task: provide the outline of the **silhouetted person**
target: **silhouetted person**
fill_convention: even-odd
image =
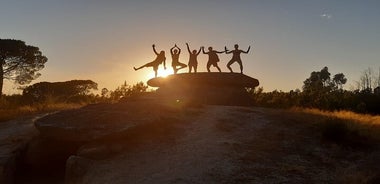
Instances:
[[[152,45],[154,53],[157,55],[156,59],[151,62],[146,64],[142,66],[137,68],[135,67],[133,67],[135,71],[136,71],[142,68],[147,67],[153,67],[153,69],[155,73],[155,77],[157,77],[157,72],[159,65],[163,63],[165,71],[166,69],[166,62],[165,64],[166,59],[165,55],[165,51],[160,51],[160,53],[157,52],[155,48],[155,46],[154,44]]]
[[[242,74],[243,72],[243,67],[241,59],[240,54],[243,53],[247,54],[249,51],[250,50],[250,46],[249,46],[247,51],[245,51],[238,49],[239,47],[239,45],[237,44],[234,45],[235,49],[234,50],[228,51],[226,47],[225,48],[225,53],[228,54],[233,53],[232,59],[228,62],[227,67],[230,71],[231,73],[233,72],[231,67],[230,67],[234,62],[238,62],[239,66],[240,64],[240,70]]]
[[[198,64],[197,57],[200,53],[201,51],[201,47],[197,53],[197,50],[195,50],[191,51],[189,47],[188,43],[186,43],[187,49],[189,53],[189,61],[188,65],[189,69],[189,73],[191,73],[193,67],[194,69],[194,73],[197,73],[197,68]]]
[[[175,43],[175,46],[170,49],[172,60],[172,67],[175,75],[178,71],[179,70],[184,68],[188,65],[179,62],[179,56],[181,52],[181,50]],[[176,67],[179,66],[179,68]]]
[[[201,47],[203,54],[208,54],[209,58],[207,64],[207,71],[210,72],[210,67],[211,65],[217,68],[220,73],[221,71],[221,70],[218,65],[218,64],[216,63],[220,61],[218,55],[216,54],[220,53],[224,53],[224,50],[223,52],[221,51],[217,51],[213,50],[213,48],[212,47],[208,47],[208,52],[206,52],[205,53],[204,48],[203,46]]]

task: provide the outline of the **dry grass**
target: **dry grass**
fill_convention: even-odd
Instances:
[[[380,116],[376,116],[372,115],[355,113],[356,112],[341,110],[343,111],[325,111],[317,109],[309,108],[303,108],[295,107],[291,109],[292,111],[309,113],[310,114],[326,116],[331,117],[335,117],[340,119],[344,119],[361,123],[377,125],[380,125]]]
[[[239,161],[239,169],[232,177],[232,182],[225,183],[348,183],[353,184],[380,183],[380,148],[379,144],[380,136],[380,125],[378,116],[364,115],[346,111],[338,112],[329,112],[312,109],[295,108],[290,110],[283,110],[260,108],[256,108],[249,110],[241,110],[239,116],[232,115],[220,119],[217,125],[218,130],[226,134],[234,133],[241,134],[238,138],[234,137],[231,147]],[[249,123],[256,124],[265,119],[266,123],[262,126],[247,126]],[[251,118],[243,118],[251,112]],[[241,125],[237,125],[238,121],[246,122]],[[237,130],[234,126],[245,126]],[[376,137],[377,141],[371,138]]]
[[[26,105],[9,109],[0,109],[0,122],[1,122],[13,119],[36,114],[41,113],[57,111],[82,107],[84,104],[63,103],[51,103],[49,104],[48,104]]]
[[[292,108],[291,111],[298,112],[315,115],[317,116],[319,124],[324,128],[325,133],[337,136],[343,135],[354,139],[358,136],[367,139],[380,140],[380,116],[364,114],[359,114],[354,112],[348,111],[323,111],[318,109],[300,108]]]

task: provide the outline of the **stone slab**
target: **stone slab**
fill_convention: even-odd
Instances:
[[[171,85],[181,86],[185,85],[196,86],[222,86],[227,87],[225,86],[238,87],[249,87],[253,88],[259,86],[259,81],[256,79],[243,74],[237,73],[218,73],[210,72],[212,73],[205,72],[200,73],[186,73],[176,74],[170,75],[166,77],[159,77],[148,80],[147,84],[152,87],[161,87]]]

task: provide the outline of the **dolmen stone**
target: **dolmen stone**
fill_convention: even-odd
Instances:
[[[179,102],[188,103],[198,103],[216,105],[237,105],[246,106],[253,105],[252,100],[246,90],[246,88],[253,88],[259,86],[259,81],[256,79],[240,73],[183,73],[179,74],[175,74],[164,77],[159,77],[151,79],[146,83],[152,87],[158,87],[157,94],[159,96],[171,99]]]

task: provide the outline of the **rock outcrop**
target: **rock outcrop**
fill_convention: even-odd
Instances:
[[[141,98],[138,100],[129,99],[113,104],[99,104],[89,105],[78,109],[68,110],[49,115],[36,121],[35,125],[40,134],[36,139],[31,142],[25,156],[26,163],[33,168],[41,170],[47,168],[55,169],[60,168],[66,168],[65,177],[68,183],[78,183],[76,181],[80,181],[81,172],[81,168],[86,168],[90,164],[89,160],[102,160],[113,156],[135,145],[139,145],[146,141],[159,140],[163,135],[166,139],[169,134],[175,133],[179,131],[173,129],[176,122],[180,121],[181,111],[181,104],[171,104],[164,101],[151,99],[146,101]],[[88,160],[83,163],[82,160]]]
[[[147,82],[149,86],[160,88],[156,91],[158,96],[171,99],[175,101],[182,101],[186,103],[196,102],[197,103],[219,105],[244,105],[242,106],[252,105],[252,101],[247,93],[245,88],[253,88],[259,86],[259,81],[243,74],[237,73],[184,73],[167,76],[166,78],[160,77],[151,79]]]
[[[43,115],[38,115],[40,116],[20,118],[6,122],[0,122],[0,143],[1,141],[0,148],[0,183],[13,183],[15,182],[17,166],[19,165],[22,159],[22,155],[26,148],[29,141],[31,141],[34,137],[38,135],[37,130],[33,127],[34,120],[42,116]]]
[[[160,87],[156,92],[143,94],[127,98],[118,103],[110,104],[103,103],[90,105],[77,109],[62,111],[39,119],[35,122],[35,126],[39,132],[39,136],[30,143],[25,154],[25,162],[35,170],[65,168],[65,180],[69,183],[82,183],[87,169],[92,168],[93,163],[110,158],[121,153],[127,153],[130,148],[137,149],[141,145],[162,142],[169,145],[182,130],[178,125],[184,126],[187,120],[195,117],[191,109],[185,107],[200,107],[204,104],[241,105],[250,105],[251,100],[245,89],[255,87],[259,84],[257,80],[242,74],[230,73],[198,73],[196,74],[178,74],[169,76],[165,78],[155,78],[148,81],[149,86]]]

